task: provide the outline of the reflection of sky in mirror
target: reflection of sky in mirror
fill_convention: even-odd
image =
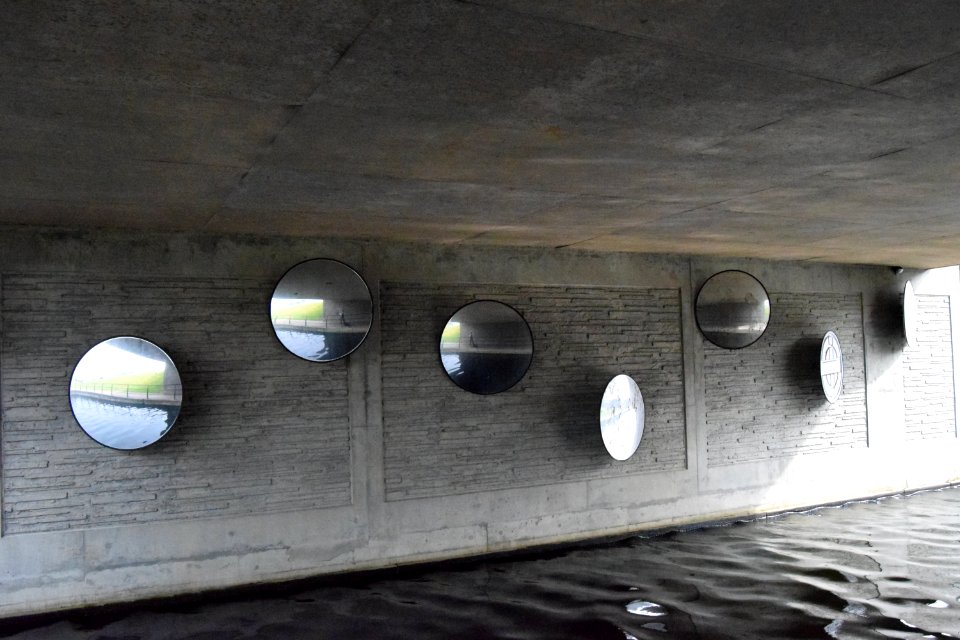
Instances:
[[[102,343],[96,346],[85,355],[78,364],[74,373],[72,381],[76,383],[105,380],[162,373],[166,370],[167,364],[166,358],[160,360],[134,353],[118,345],[125,344],[142,349],[140,340],[135,343],[130,339],[118,338],[106,343]],[[118,342],[124,339],[128,342]]]

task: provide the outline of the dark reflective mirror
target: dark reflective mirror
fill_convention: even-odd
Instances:
[[[182,390],[180,376],[171,358],[155,344],[137,337],[115,337],[102,342],[90,349],[79,361],[72,375],[70,386],[70,402],[73,413],[82,430],[98,443],[111,448],[129,450],[145,447],[157,441],[169,431],[178,416],[182,401]]]
[[[907,281],[904,288],[903,301],[903,321],[904,333],[906,341],[909,346],[916,346],[918,329],[918,315],[919,311],[917,298],[911,281]]]
[[[442,365],[451,379],[464,390],[479,394],[493,394],[509,389],[522,379],[531,363],[533,351],[533,341],[530,329],[523,317],[513,308],[500,302],[484,300],[467,304],[452,315],[446,324],[440,339],[440,354]]]
[[[828,331],[824,336],[821,344],[820,357],[820,373],[822,386],[826,399],[831,403],[837,402],[842,394],[843,382],[843,358],[839,339],[833,331]]]
[[[609,454],[618,461],[625,461],[634,454],[639,446],[643,434],[645,413],[643,397],[637,383],[629,376],[622,374],[613,378],[606,387],[601,402],[600,417],[601,435],[605,446]]]
[[[316,362],[326,362],[343,358],[358,348],[366,337],[372,324],[373,310],[371,294],[365,282],[355,270],[340,262],[328,259],[316,259],[303,262],[291,268],[279,281],[273,293],[270,310],[273,328],[280,342],[292,353],[304,359]]]
[[[730,270],[715,274],[704,283],[697,296],[695,307],[696,320],[701,331],[708,340],[719,347],[731,349],[743,348],[757,341],[767,328],[770,317],[770,302],[766,291],[760,282],[751,275],[742,271]]]

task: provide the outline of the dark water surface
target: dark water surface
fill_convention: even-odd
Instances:
[[[274,596],[189,606],[152,604],[149,608],[105,615],[78,614],[6,636],[20,640],[76,639],[95,640],[189,640],[370,638],[640,639],[695,638],[960,638],[960,488],[955,487],[710,528],[626,539],[619,542],[519,559],[505,559],[404,572],[400,577],[366,576]]]

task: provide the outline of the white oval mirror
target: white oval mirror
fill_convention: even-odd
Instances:
[[[826,398],[831,404],[838,401],[842,393],[843,383],[843,359],[841,347],[838,337],[833,331],[827,331],[822,340],[820,354],[820,374],[822,387]]]
[[[643,398],[638,385],[631,377],[623,374],[615,376],[607,385],[601,401],[600,416],[601,436],[608,453],[615,459],[619,461],[627,460],[635,453],[639,446],[644,430],[645,411]]]

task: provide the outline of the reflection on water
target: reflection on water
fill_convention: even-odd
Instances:
[[[637,600],[629,603],[626,606],[627,611],[633,614],[650,617],[658,617],[667,615],[666,610],[662,606],[655,603],[641,600]]]
[[[354,350],[366,335],[359,333],[345,333],[334,331],[312,331],[308,329],[297,329],[275,329],[276,334],[281,343],[290,351],[303,358],[315,361],[325,361],[337,359]]]
[[[130,405],[120,401],[113,402],[74,394],[71,400],[72,408],[77,420],[85,431],[94,439],[111,447],[119,449],[136,449],[154,442],[163,436],[172,426],[178,415],[179,407],[138,405]]]
[[[440,353],[443,367],[454,382],[461,387],[479,393],[494,393],[510,387],[523,377],[529,364],[529,357],[514,354],[490,353]]]
[[[317,332],[286,330],[276,329],[276,335],[283,345],[290,351],[303,357],[313,360],[324,360],[328,358],[329,352],[326,340],[326,334],[322,332]]]
[[[453,565],[443,570],[409,570],[400,576],[339,578],[322,587],[292,590],[245,601],[162,608],[96,617],[77,616],[11,635],[19,640],[122,638],[133,640],[240,638],[394,638],[635,639],[696,638],[960,638],[960,487],[719,527],[626,539],[617,543],[515,559]]]

